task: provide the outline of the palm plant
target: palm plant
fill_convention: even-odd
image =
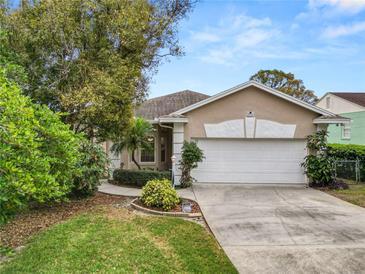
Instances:
[[[111,150],[116,153],[122,153],[123,149],[127,149],[132,154],[132,160],[139,170],[142,169],[138,163],[135,158],[135,151],[139,149],[151,150],[152,148],[150,142],[148,141],[148,137],[151,133],[153,129],[151,124],[143,118],[137,117],[133,122],[130,128],[127,132],[126,135],[121,137],[112,145]]]

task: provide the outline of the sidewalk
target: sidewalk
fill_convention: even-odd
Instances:
[[[125,186],[117,186],[109,183],[105,180],[103,180],[101,185],[99,186],[98,191],[102,193],[114,195],[127,196],[141,196],[142,189],[138,188],[131,187]],[[184,189],[177,189],[179,196],[187,199],[196,200],[194,193],[192,189],[193,188],[188,188]]]

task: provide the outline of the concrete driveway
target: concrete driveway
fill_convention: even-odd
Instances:
[[[350,204],[319,191],[311,189],[280,187],[266,187],[252,186],[195,184],[194,191],[207,222],[217,239],[240,273],[365,273],[365,209]]]

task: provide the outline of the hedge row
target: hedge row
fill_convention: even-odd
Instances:
[[[122,185],[132,185],[141,187],[145,185],[148,181],[158,179],[158,180],[163,179],[171,179],[171,172],[167,171],[161,171],[139,170],[132,170],[116,169],[113,173],[113,177],[114,183]]]
[[[355,180],[356,178],[356,167],[355,162],[351,162],[341,161],[342,160],[355,160],[360,159],[359,166],[359,171],[358,175],[361,182],[365,182],[365,145],[341,144],[330,144],[329,146],[328,155],[340,161],[341,162],[337,162],[336,169],[337,176],[340,178]]]
[[[330,144],[329,146],[328,155],[337,159],[350,160],[354,160],[358,159],[363,160],[365,161],[365,145],[342,144],[341,144]]]

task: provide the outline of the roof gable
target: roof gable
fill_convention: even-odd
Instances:
[[[198,102],[176,111],[171,114],[177,115],[181,115],[220,99],[224,97],[249,87],[256,87],[262,90],[279,97],[290,102],[312,111],[319,114],[328,116],[332,116],[336,115],[332,113],[319,107],[305,102],[294,97],[273,89],[255,81],[249,81],[219,93],[204,100]]]
[[[363,107],[365,107],[365,92],[329,92],[332,94],[336,96],[346,100],[350,102],[354,103]]]

